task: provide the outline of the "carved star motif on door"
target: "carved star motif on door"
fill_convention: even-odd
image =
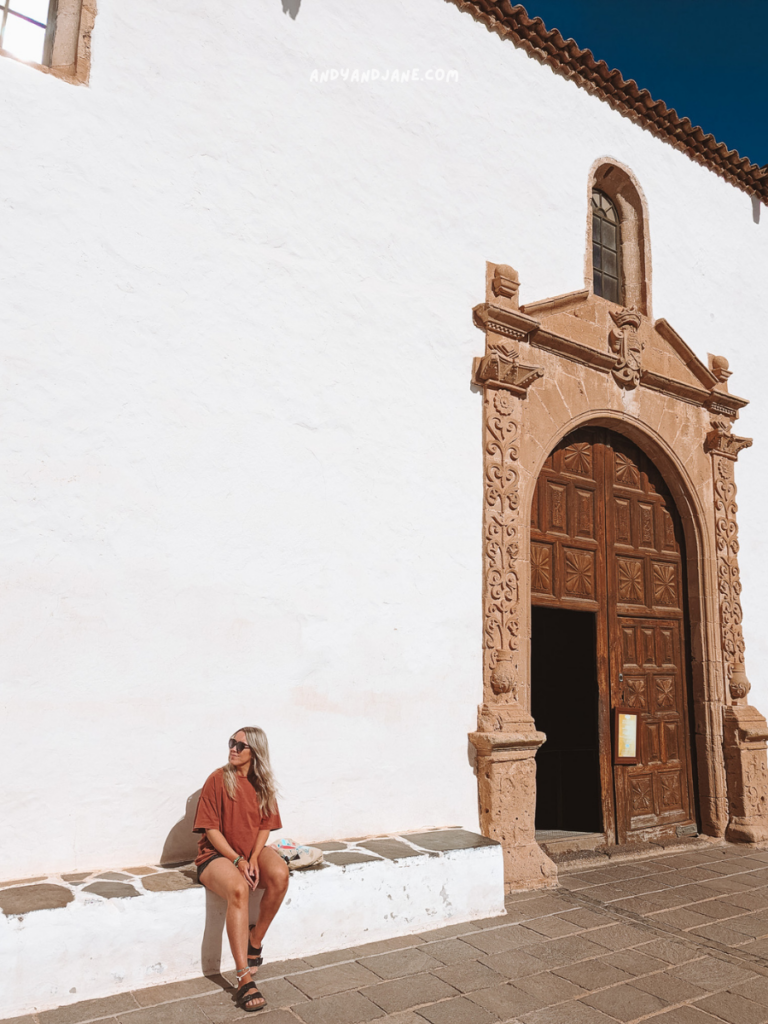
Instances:
[[[658,708],[669,708],[674,706],[674,701],[675,697],[674,690],[674,678],[659,678],[656,682],[656,703]]]
[[[654,604],[669,606],[677,604],[676,571],[673,565],[654,563],[653,570]]]
[[[591,445],[587,443],[575,443],[565,448],[563,452],[563,466],[568,471],[580,475],[588,475],[591,470]]]
[[[618,452],[615,455],[615,477],[617,482],[626,486],[638,487],[639,483],[639,472],[637,466],[626,456]]]
[[[645,706],[645,681],[641,678],[631,678],[626,680],[625,687],[625,702],[627,706],[633,708],[637,707],[642,708]]]
[[[590,553],[568,550],[565,554],[565,588],[567,593],[582,596],[590,596],[593,591],[593,562]]]
[[[643,603],[643,566],[641,561],[620,559],[618,565],[619,596],[621,600],[637,603]]]
[[[648,811],[652,810],[652,795],[651,780],[648,778],[635,778],[630,780],[630,787],[632,810],[636,812]]]
[[[531,583],[532,589],[538,591],[551,592],[551,552],[549,548],[543,545],[531,545]]]

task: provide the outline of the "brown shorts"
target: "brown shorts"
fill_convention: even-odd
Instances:
[[[197,877],[199,884],[201,881],[201,875],[204,869],[214,860],[221,857],[222,859],[223,855],[219,853],[215,853],[209,858],[201,864],[197,866]]]

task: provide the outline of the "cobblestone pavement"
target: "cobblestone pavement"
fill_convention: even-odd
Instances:
[[[113,1024],[226,1024],[246,1016],[270,1024],[353,1024],[375,1020],[396,1024],[488,1024],[499,1021],[526,1024],[610,1024],[648,1020],[658,1024],[761,1024],[768,1021],[768,852],[723,845],[706,846],[643,860],[621,862],[562,874],[559,889],[516,894],[508,898],[505,916],[298,960],[264,964],[257,978],[269,1005],[257,1015],[243,1013],[234,1004],[225,979],[202,978],[150,988],[14,1019],[14,1024],[78,1024],[101,1019]]]

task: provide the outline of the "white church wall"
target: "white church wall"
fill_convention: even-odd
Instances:
[[[477,830],[476,787],[466,747],[480,697],[480,398],[469,389],[470,358],[481,351],[470,308],[482,300],[485,260],[509,262],[519,270],[523,302],[583,287],[588,169],[598,157],[611,156],[633,169],[648,199],[653,263],[653,312],[667,319],[703,359],[709,350],[731,358],[733,390],[754,400],[737,427],[757,441],[738,464],[748,670],[758,706],[768,707],[768,653],[760,622],[768,595],[761,573],[762,474],[768,423],[759,401],[768,366],[759,344],[768,242],[748,197],[441,1],[388,0],[350,10],[341,0],[305,0],[293,21],[276,0],[189,6],[174,0],[101,1],[94,33],[91,85],[78,89],[6,59],[1,60],[3,155],[0,272],[4,297],[1,487],[4,687],[0,763],[7,779],[0,859],[3,877],[139,863],[189,851],[185,825],[169,835],[209,772],[224,761],[226,736],[242,724],[262,724],[270,735],[287,835],[309,841],[456,823]],[[455,69],[459,82],[312,82],[312,70]]]

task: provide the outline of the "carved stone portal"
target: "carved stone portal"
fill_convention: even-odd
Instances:
[[[707,368],[665,320],[652,322],[635,308],[620,308],[586,289],[519,307],[519,276],[510,266],[488,264],[485,301],[473,309],[474,324],[485,333],[485,352],[474,360],[472,380],[483,394],[483,691],[476,730],[468,736],[476,751],[480,819],[483,832],[503,843],[507,888],[530,888],[554,884],[556,868],[535,842],[536,752],[547,739],[531,718],[530,671],[531,580],[542,576],[530,538],[530,516],[543,463],[564,437],[584,425],[621,433],[656,462],[680,509],[688,556],[680,571],[688,573],[691,672],[698,774],[698,825],[704,834],[753,842],[768,837],[768,765],[765,758],[768,727],[759,712],[745,704],[749,690],[744,663],[733,464],[739,452],[752,442],[730,433],[744,400],[728,392],[725,360],[716,360]],[[663,524],[646,500],[640,499],[638,545],[647,534],[661,568],[670,573]],[[568,470],[588,515],[590,494],[575,463]],[[544,498],[551,529],[557,531],[558,490]],[[648,839],[675,835],[676,820],[670,816],[670,824],[650,829]],[[664,812],[672,804],[661,779],[659,792],[650,795]],[[618,835],[604,815],[605,843],[618,842]],[[664,587],[658,588],[656,618],[667,606]],[[579,536],[580,520],[574,520],[569,536]],[[669,728],[663,742],[677,742]],[[707,555],[716,550],[716,565]],[[626,389],[635,391],[628,403]]]

